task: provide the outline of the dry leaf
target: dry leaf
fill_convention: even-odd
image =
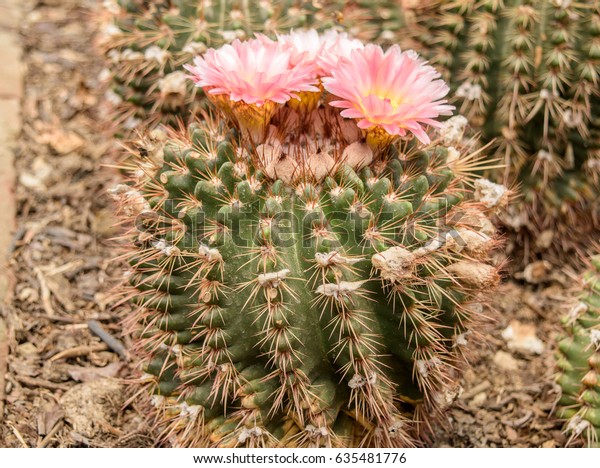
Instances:
[[[68,369],[69,376],[74,380],[81,382],[89,382],[100,378],[111,377],[116,377],[125,364],[121,362],[114,362],[104,367],[94,367],[72,366]]]
[[[39,414],[37,423],[38,427],[38,434],[43,436],[49,433],[53,428],[64,416],[64,412],[58,404],[53,404],[49,409]]]

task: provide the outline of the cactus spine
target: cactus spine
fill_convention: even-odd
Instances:
[[[583,276],[583,290],[580,300],[564,320],[564,326],[568,336],[559,342],[558,366],[561,372],[558,381],[562,391],[558,416],[567,420],[565,428],[572,440],[583,436],[589,446],[600,447],[600,254],[591,258],[591,267]]]

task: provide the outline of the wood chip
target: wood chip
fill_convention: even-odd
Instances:
[[[26,386],[35,388],[39,387],[48,389],[53,390],[61,390],[66,391],[71,387],[65,384],[57,383],[42,379],[29,377],[21,375],[16,375],[15,378],[17,381]]]
[[[74,357],[86,356],[94,352],[109,350],[107,344],[95,344],[97,345],[84,346],[80,346],[64,350],[52,356],[49,361],[53,362],[62,359],[66,359]]]

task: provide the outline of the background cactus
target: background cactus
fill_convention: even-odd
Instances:
[[[447,2],[404,2],[404,8],[411,10],[409,26],[396,32],[398,42],[420,51],[444,76],[452,87],[457,108],[483,136],[484,141],[492,141],[498,157],[506,162],[506,177],[510,184],[520,184],[523,204],[516,204],[503,222],[517,233],[517,244],[523,248],[525,259],[535,258],[535,253],[554,246],[564,253],[585,237],[600,233],[600,135],[599,131],[600,19],[600,1],[574,2],[563,0],[528,1],[464,0]]]
[[[564,321],[565,330],[569,335],[559,343],[558,367],[562,372],[557,381],[562,389],[558,417],[568,420],[565,427],[572,440],[583,435],[589,446],[600,447],[600,254],[591,258],[591,267],[583,276],[583,291],[579,303],[574,306]]]
[[[137,222],[132,234],[136,249],[128,255],[132,269],[129,280],[134,287],[129,295],[139,307],[128,323],[138,338],[139,351],[165,436],[173,444],[187,446],[403,446],[411,444],[416,433],[433,422],[438,410],[452,401],[468,341],[475,339],[482,314],[481,295],[498,281],[497,269],[488,263],[488,251],[495,245],[494,230],[485,213],[497,205],[505,190],[482,179],[476,182],[478,200],[468,200],[465,194],[478,159],[460,141],[461,132],[445,132],[449,147],[438,143],[425,147],[405,142],[381,155],[374,155],[352,122],[340,120],[337,110],[320,108],[308,122],[277,116],[266,143],[256,146],[220,119],[190,126],[189,131],[168,137],[154,131],[143,146],[134,185],[115,188],[125,220]]]
[[[293,28],[312,27],[328,28],[337,25],[336,5],[344,2],[327,2],[317,7],[311,2],[290,0],[260,1],[229,0],[225,1],[165,0],[150,2],[142,0],[107,0],[105,4],[107,11],[107,25],[100,43],[107,60],[107,78],[111,84],[106,99],[112,103],[116,116],[115,126],[117,133],[125,134],[140,125],[152,127],[159,123],[175,125],[177,120],[187,121],[203,107],[202,91],[194,88],[192,82],[186,79],[182,65],[187,63],[210,47],[217,47],[232,40],[251,37],[256,33],[262,33],[272,36],[277,32],[286,32]]]

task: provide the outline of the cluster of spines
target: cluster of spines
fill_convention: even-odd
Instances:
[[[591,257],[591,267],[583,276],[583,291],[580,298],[563,321],[568,336],[559,342],[558,367],[561,373],[557,380],[563,392],[559,402],[558,416],[566,420],[565,429],[569,437],[569,443],[583,436],[588,446],[600,447],[600,256]]]
[[[132,266],[130,297],[140,306],[128,324],[140,335],[139,345],[162,412],[159,421],[166,437],[183,446],[273,446],[401,446],[411,444],[410,419],[427,426],[453,389],[466,338],[482,311],[470,303],[497,279],[496,269],[485,262],[487,254],[494,244],[493,233],[479,203],[464,200],[464,173],[469,172],[469,158],[456,158],[456,149],[440,146],[419,150],[405,146],[400,155],[361,170],[346,165],[337,154],[335,169],[320,183],[303,174],[292,185],[268,179],[261,171],[260,155],[252,148],[237,147],[236,138],[207,123],[165,146],[153,144],[153,151],[164,154],[155,167],[147,168],[136,186],[122,187],[115,191],[122,201],[125,218],[136,218],[134,234],[139,248],[127,255]]]

